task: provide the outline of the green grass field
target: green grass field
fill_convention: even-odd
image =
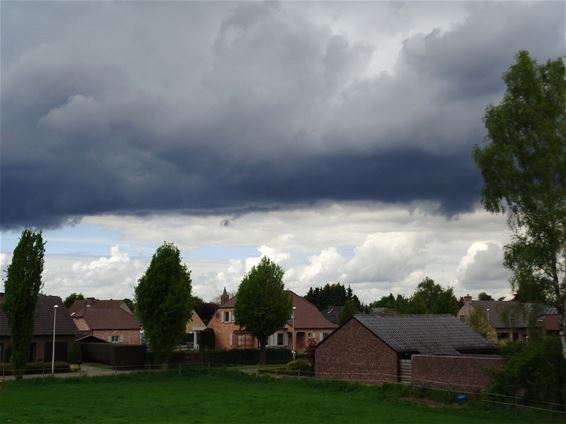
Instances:
[[[209,373],[189,373],[182,375],[125,375],[106,377],[91,377],[67,379],[28,380],[4,383],[0,390],[0,423],[222,423],[420,423],[424,424],[509,423],[532,423],[537,416],[518,415],[511,411],[486,410],[478,407],[432,407],[385,395],[376,387],[365,387],[356,385],[259,378],[224,371]],[[538,421],[549,422],[549,418],[545,416]]]

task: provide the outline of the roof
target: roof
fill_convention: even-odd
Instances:
[[[133,315],[131,311],[122,300],[108,300],[87,299],[74,302],[70,309],[72,317],[78,320],[82,318],[91,330],[140,330],[141,326],[137,319]]]
[[[79,333],[64,304],[60,297],[39,294],[35,314],[34,329],[33,336],[48,335],[52,335],[53,331],[54,305],[58,305],[57,311],[56,328],[56,334],[61,335],[75,335]],[[2,308],[0,306],[0,336],[9,337],[10,331],[7,318]],[[4,294],[0,292],[0,304],[3,303]]]
[[[288,291],[292,296],[292,302],[294,307],[296,308],[294,312],[294,324],[295,329],[331,329],[336,328],[337,325],[325,318],[318,308],[300,296],[289,290]],[[218,308],[235,308],[236,296],[234,296]],[[288,325],[293,326],[293,319],[288,320]]]
[[[380,316],[372,314],[360,314],[353,317],[380,339],[398,353],[414,353],[440,355],[453,355],[466,352],[483,351],[494,351],[495,347],[485,339],[465,324],[451,315],[410,315]]]
[[[206,326],[200,317],[194,309],[192,313],[191,317],[187,323],[186,326],[186,331],[192,331],[195,329],[197,330],[206,328]]]
[[[336,324],[340,323],[339,322],[340,315],[343,308],[343,306],[329,306],[329,307],[321,312],[324,317],[330,321]]]
[[[521,303],[513,301],[472,301],[473,308],[478,309],[487,317],[491,326],[495,328],[524,328],[529,327],[529,315],[534,312],[537,318],[541,316],[549,315],[553,315],[558,313],[555,307],[540,304],[528,303]]]

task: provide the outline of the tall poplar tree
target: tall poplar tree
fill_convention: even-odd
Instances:
[[[10,329],[12,345],[11,361],[14,367],[17,377],[21,378],[21,371],[25,365],[29,356],[30,348],[33,338],[33,331],[37,301],[42,284],[42,274],[44,266],[44,257],[45,245],[40,231],[36,233],[27,229],[22,232],[18,245],[14,250],[12,260],[7,269],[7,275],[4,286],[5,293],[2,306],[7,318]]]
[[[487,210],[494,213],[508,213],[508,225],[513,232],[511,243],[505,246],[504,265],[513,271],[511,283],[525,300],[542,300],[555,306],[563,317],[560,331],[563,355],[566,359],[566,341],[564,333],[566,318],[566,102],[566,75],[564,61],[560,58],[539,65],[525,50],[516,55],[516,62],[503,76],[507,89],[503,99],[498,105],[492,105],[487,108],[484,119],[488,133],[486,146],[482,148],[475,146],[473,156],[482,173],[485,183],[482,193],[482,203]]]
[[[190,272],[186,266],[182,263],[179,249],[173,243],[165,243],[157,249],[145,274],[139,279],[139,283],[135,290],[136,315],[140,318],[144,329],[144,336],[149,340],[154,357],[155,362],[161,363],[167,360],[173,350],[184,338],[186,325],[192,313],[191,281]]]

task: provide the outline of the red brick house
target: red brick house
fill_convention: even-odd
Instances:
[[[472,390],[479,387],[484,388],[489,384],[489,378],[482,370],[500,366],[503,360],[498,357],[494,358],[495,347],[461,321],[450,315],[402,315],[392,316],[362,315],[352,317],[315,348],[315,375],[320,378],[362,381],[375,383],[390,382],[404,382],[423,385],[431,385],[434,381],[437,386]]]
[[[30,349],[29,362],[34,362],[51,361],[53,344],[54,305],[57,305],[57,314],[55,326],[55,360],[67,361],[69,344],[72,343],[79,332],[60,297],[56,296],[39,295],[36,307],[33,334],[33,339]],[[3,302],[3,293],[0,293],[0,362],[5,362],[9,359],[7,354],[11,348],[11,343],[10,330],[7,318],[3,311],[1,306]]]
[[[123,300],[98,300],[93,298],[89,298],[84,300],[78,300],[73,303],[69,309],[71,316],[80,332],[86,336],[93,336],[102,340],[113,343],[138,344],[141,342],[141,325],[127,305]]]
[[[286,326],[278,330],[268,338],[268,347],[276,347],[293,349],[293,334],[295,337],[295,351],[300,352],[305,352],[309,339],[318,343],[326,337],[336,328],[335,324],[326,319],[316,307],[293,292],[289,291],[291,295],[294,309],[292,318],[288,320]],[[236,301],[236,296],[221,304],[207,327],[215,330],[215,347],[221,349],[248,348],[259,348],[259,342],[252,334],[240,328],[235,322],[234,309]]]

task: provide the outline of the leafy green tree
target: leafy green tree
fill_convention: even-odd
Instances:
[[[349,319],[355,314],[358,312],[354,303],[352,300],[348,299],[345,303],[339,315],[339,323],[340,325],[344,323]]]
[[[485,338],[493,343],[497,343],[497,333],[489,323],[486,316],[482,310],[478,308],[474,308],[469,316],[466,317],[466,323],[474,330]]]
[[[253,267],[241,282],[236,296],[235,313],[235,322],[242,327],[253,334],[260,342],[260,364],[266,364],[266,354],[265,350],[268,337],[280,328],[284,327],[292,312],[292,301],[290,293],[284,290],[283,278],[284,272],[282,268],[267,257],[262,257],[258,265]]]
[[[182,264],[179,250],[173,243],[165,243],[157,249],[145,274],[139,279],[139,283],[135,290],[136,315],[140,318],[144,329],[145,337],[149,340],[155,361],[159,363],[165,362],[173,350],[184,338],[186,324],[192,313],[191,281],[190,272],[186,265]]]
[[[453,288],[449,288],[445,289],[441,289],[441,291],[438,295],[435,302],[432,306],[430,313],[435,314],[447,314],[456,315],[458,311],[458,302],[453,292]]]
[[[560,58],[539,65],[525,50],[516,55],[516,62],[503,76],[507,89],[503,100],[497,105],[487,107],[484,119],[487,130],[487,145],[483,148],[475,146],[473,156],[482,173],[485,183],[482,193],[482,203],[487,210],[494,213],[507,213],[509,226],[513,232],[512,241],[505,248],[503,264],[514,272],[511,281],[513,288],[524,294],[537,294],[536,300],[542,299],[556,307],[563,316],[560,330],[563,355],[566,359],[566,340],[564,334],[566,315],[566,116],[566,70],[564,61]]]
[[[74,292],[65,298],[64,303],[65,307],[69,308],[75,301],[80,300],[84,300],[84,298],[83,294],[79,293],[74,293]]]
[[[14,250],[12,260],[7,269],[7,276],[4,286],[4,300],[2,306],[7,318],[10,329],[12,345],[11,358],[17,377],[21,379],[21,371],[26,363],[29,356],[30,347],[33,337],[33,331],[37,301],[42,284],[42,274],[44,266],[44,259],[45,245],[40,231],[36,233],[26,229],[22,233],[18,244]]]
[[[363,306],[357,296],[353,294],[353,290],[349,286],[347,287],[338,282],[339,283],[327,284],[322,287],[310,288],[305,297],[305,299],[316,306],[320,310],[326,309],[331,306],[343,306],[347,300],[352,300],[357,310],[363,309]]]
[[[545,402],[564,403],[566,399],[566,359],[563,358],[559,339],[555,337],[545,337],[525,342],[511,343],[502,347],[499,352],[507,358],[505,365],[494,373],[492,390],[511,396],[519,395],[526,398]]]

